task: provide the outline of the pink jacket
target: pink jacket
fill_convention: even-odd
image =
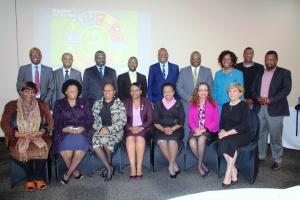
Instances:
[[[206,100],[205,115],[205,128],[209,130],[211,132],[217,132],[219,128],[219,114],[218,105],[215,101],[215,106],[214,106],[210,103],[207,101]],[[191,102],[189,106],[188,117],[188,125],[190,129],[191,134],[193,134],[195,129],[198,128],[198,118],[199,106],[194,106]]]

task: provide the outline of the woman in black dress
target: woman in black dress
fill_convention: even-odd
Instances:
[[[168,168],[171,178],[175,178],[180,172],[178,165],[176,163],[176,156],[178,152],[178,147],[184,136],[183,126],[185,118],[183,106],[180,101],[175,100],[174,96],[175,90],[175,86],[170,83],[166,83],[162,85],[163,99],[155,104],[154,109],[154,126],[155,124],[154,140],[158,145],[160,150],[165,158],[169,161],[169,166]]]
[[[220,127],[218,147],[218,152],[225,158],[227,165],[225,176],[222,185],[224,187],[228,187],[232,184],[235,184],[237,181],[237,170],[235,166],[237,155],[237,149],[250,143],[250,113],[249,106],[245,102],[240,99],[243,94],[244,90],[242,86],[238,83],[231,83],[227,90],[228,95],[231,101],[224,104],[223,103],[220,122]]]

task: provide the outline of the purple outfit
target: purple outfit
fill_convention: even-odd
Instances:
[[[131,98],[124,101],[124,105],[126,109],[127,117],[127,121],[124,127],[124,133],[125,137],[132,136],[140,136],[144,137],[146,141],[150,139],[153,129],[153,109],[151,103],[147,98],[141,97],[140,102],[140,117],[142,124],[143,125],[139,126],[145,128],[138,134],[134,134],[128,129],[133,126],[134,119],[133,110],[133,102]]]
[[[92,150],[92,126],[94,121],[92,112],[89,103],[86,101],[78,98],[74,107],[70,106],[66,98],[64,98],[56,101],[53,113],[54,123],[54,141],[52,145],[54,152],[59,152],[65,150],[84,150],[82,151]],[[85,131],[81,134],[67,134],[62,132],[63,127],[64,128],[68,126],[84,127]]]

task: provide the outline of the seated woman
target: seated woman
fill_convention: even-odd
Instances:
[[[212,98],[210,89],[207,83],[197,83],[190,102],[188,114],[188,125],[190,129],[191,136],[189,140],[189,144],[193,153],[198,159],[198,169],[200,174],[203,178],[207,175],[209,171],[205,164],[202,162],[206,146],[207,145],[213,142],[217,139],[217,135],[219,124],[219,116],[218,105],[216,101]]]
[[[60,154],[66,165],[68,170],[64,175],[61,181],[62,184],[67,184],[72,176],[77,179],[82,178],[82,174],[76,169],[85,155],[88,150],[92,150],[92,133],[93,117],[92,113],[91,108],[88,102],[84,100],[79,98],[82,90],[82,86],[77,80],[70,79],[63,83],[62,92],[66,97],[56,101],[53,112],[55,132],[54,136],[53,151]]]
[[[50,132],[52,131],[53,125],[52,117],[49,109],[46,103],[42,100],[35,99],[38,91],[35,83],[29,81],[23,83],[21,90],[20,98],[6,104],[2,117],[1,123],[1,127],[5,135],[5,139],[10,155],[19,166],[23,168],[27,176],[27,181],[25,184],[25,191],[43,190],[47,188],[47,186],[43,178],[44,167],[48,157],[51,144]]]
[[[218,146],[218,150],[219,154],[225,158],[227,165],[225,176],[222,185],[224,187],[228,187],[232,184],[235,184],[237,181],[237,170],[235,166],[237,155],[237,149],[250,143],[250,113],[249,106],[245,102],[241,100],[244,90],[242,86],[238,83],[231,83],[227,90],[230,102],[224,104],[222,108],[221,116],[220,121],[220,126]]]
[[[163,155],[169,162],[169,166],[168,168],[171,178],[176,178],[180,171],[178,166],[176,162],[176,158],[178,151],[179,146],[184,136],[184,132],[183,127],[185,118],[183,105],[182,105],[181,101],[177,101],[174,97],[175,91],[175,86],[171,83],[166,83],[162,85],[163,99],[155,104],[154,109],[154,124],[155,128],[154,133],[154,142],[158,144],[159,148]]]
[[[142,178],[142,165],[144,156],[145,146],[146,142],[150,139],[152,133],[153,121],[153,110],[151,102],[147,99],[141,96],[142,92],[141,88],[141,84],[137,83],[132,83],[130,89],[130,94],[132,98],[125,100],[124,103],[126,110],[127,116],[127,120],[126,124],[124,128],[126,141],[126,147],[130,164],[130,179],[137,179]]]
[[[119,98],[115,97],[116,92],[113,84],[109,83],[105,83],[103,87],[103,97],[99,100],[94,103],[92,111],[93,112],[94,120],[93,129],[94,127],[93,146],[94,150],[96,154],[103,163],[105,165],[105,169],[100,173],[105,179],[105,181],[110,181],[114,173],[114,169],[112,166],[112,153],[115,145],[121,141],[123,137],[124,130],[123,129],[125,124],[127,120],[126,115],[126,111],[124,105]]]

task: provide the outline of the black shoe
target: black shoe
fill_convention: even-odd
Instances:
[[[75,170],[74,172],[78,174],[78,176],[72,176],[76,179],[78,179],[78,180],[83,178],[83,176],[79,171]]]
[[[175,178],[178,176],[176,174],[172,175],[170,173],[170,178],[174,179]]]
[[[115,170],[113,167],[112,169],[109,173],[108,169],[107,172],[106,176],[104,180],[105,181],[107,182],[111,180],[114,174]]]
[[[69,183],[69,180],[65,180],[64,176],[67,174],[64,174],[64,175],[60,182],[62,182],[60,183],[64,185]]]
[[[175,173],[176,176],[180,174],[180,170],[177,170]]]
[[[100,173],[100,176],[104,178],[108,175],[107,174],[108,170],[105,168],[106,169],[102,169]]]
[[[238,180],[234,181],[231,181],[231,185],[235,185],[238,181]]]
[[[280,169],[281,168],[281,164],[275,162],[271,165],[273,166],[271,167],[273,171],[276,171]]]
[[[231,186],[231,184],[228,184],[222,183],[222,187],[227,188]]]
[[[204,178],[208,175],[208,172],[204,172],[204,174],[201,174],[200,172],[201,177]]]

